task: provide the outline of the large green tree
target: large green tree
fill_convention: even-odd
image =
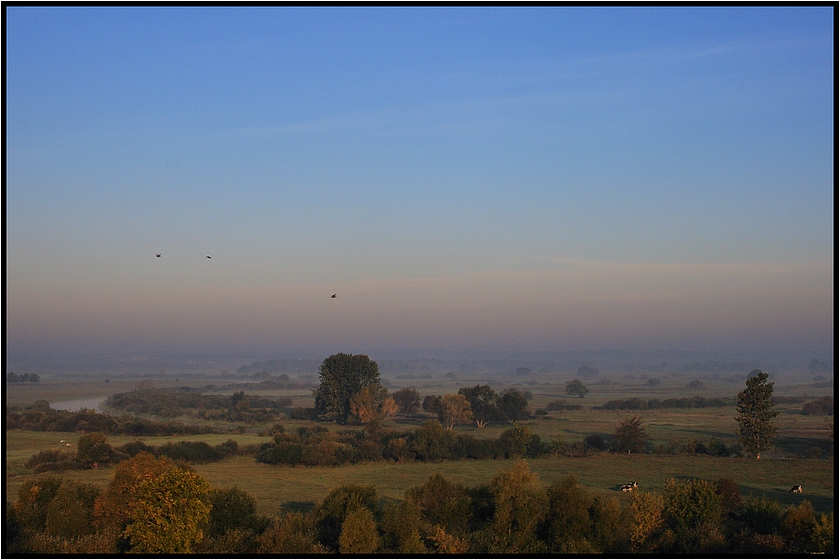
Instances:
[[[336,421],[340,423],[346,423],[351,413],[351,399],[366,387],[371,387],[377,395],[381,386],[378,365],[367,356],[362,354],[354,355],[339,353],[326,358],[319,367],[320,385],[314,390],[315,402],[315,413],[320,419]]]
[[[776,429],[773,419],[780,413],[773,409],[774,405],[772,397],[774,383],[768,381],[768,374],[759,370],[753,370],[747,380],[745,389],[738,393],[736,401],[736,409],[739,414],[735,417],[738,427],[739,441],[745,451],[756,454],[756,459],[760,459],[761,452],[769,448],[776,434]]]

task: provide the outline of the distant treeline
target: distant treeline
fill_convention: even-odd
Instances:
[[[192,389],[193,391],[216,392],[222,392],[237,389],[241,390],[246,389],[268,390],[269,389],[310,389],[314,387],[314,384],[310,382],[292,381],[287,374],[282,374],[276,377],[262,376],[263,372],[259,372],[250,376],[256,378],[269,377],[260,382],[248,382],[232,383],[221,385],[207,385],[200,389]]]
[[[732,398],[709,398],[698,396],[692,397],[661,399],[644,399],[636,397],[628,399],[621,399],[608,401],[600,407],[605,410],[641,410],[660,409],[679,408],[683,409],[688,408],[708,408],[734,406],[735,402]]]
[[[247,395],[242,390],[231,395],[206,395],[188,387],[175,389],[145,389],[111,395],[105,402],[106,407],[136,414],[146,414],[172,418],[184,415],[210,420],[238,421],[250,423],[270,422],[280,417],[282,409],[290,406],[293,402],[291,398],[285,397],[272,398]]]
[[[237,373],[242,374],[253,374],[262,372],[271,373],[290,373],[303,374],[317,372],[321,361],[305,359],[285,359],[281,360],[275,359],[270,360],[256,361],[249,365],[243,365],[237,369]]]
[[[144,419],[129,415],[117,417],[87,409],[82,409],[77,411],[57,410],[52,409],[47,402],[42,400],[25,409],[7,411],[5,428],[36,431],[59,432],[100,432],[111,435],[125,435],[146,436],[215,433],[214,429],[207,426],[191,425],[175,422],[161,422]]]
[[[36,383],[40,382],[40,378],[38,374],[34,373],[26,373],[19,375],[13,372],[8,372],[6,378],[6,382],[11,384],[20,383]]]

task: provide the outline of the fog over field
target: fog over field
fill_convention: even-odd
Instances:
[[[69,7],[15,6],[6,8],[5,352],[5,369],[56,375],[81,373],[140,374],[232,371],[254,361],[281,359],[319,361],[336,352],[369,354],[389,376],[403,359],[436,375],[465,368],[504,376],[517,370],[574,372],[586,363],[612,375],[688,371],[695,365],[708,374],[747,373],[753,366],[810,379],[812,359],[834,366],[836,340],[833,14],[830,7],[415,8],[361,9],[290,7]]]

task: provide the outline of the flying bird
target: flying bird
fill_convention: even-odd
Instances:
[[[337,294],[333,294],[331,297],[332,299],[333,297],[333,299],[337,297]]]
[[[207,259],[211,259],[212,257],[208,255],[209,256],[206,256]]]
[[[158,253],[157,252],[156,257],[160,258],[162,256],[160,255],[162,254]]]

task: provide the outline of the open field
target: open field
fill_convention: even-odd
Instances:
[[[546,486],[572,472],[590,491],[616,494],[623,501],[629,497],[617,491],[618,484],[631,481],[638,481],[641,491],[662,491],[668,478],[683,480],[693,478],[715,479],[729,476],[740,483],[742,495],[766,496],[784,505],[795,504],[804,499],[811,501],[817,511],[833,511],[835,484],[833,461],[797,459],[747,459],[681,455],[627,455],[604,453],[588,457],[527,459],[528,464]],[[229,487],[235,485],[255,496],[260,514],[276,513],[281,507],[307,510],[335,487],[346,483],[374,484],[381,499],[402,499],[405,489],[424,483],[432,474],[440,473],[469,487],[485,483],[498,473],[511,467],[513,460],[453,461],[434,463],[398,463],[376,462],[335,467],[294,467],[259,464],[251,457],[234,457],[219,462],[195,466],[196,471],[206,478],[213,487]],[[35,439],[39,434],[28,432],[11,432],[8,456],[10,463],[24,462],[31,447],[23,441]],[[92,470],[64,472],[63,476],[106,486],[113,471],[112,467]],[[24,476],[7,473],[7,500],[14,500]],[[802,484],[805,490],[801,495],[788,494],[791,484]],[[255,436],[233,436],[241,444],[256,442]],[[163,443],[168,438],[147,438],[147,443]],[[203,438],[213,445],[219,438]],[[121,443],[121,438],[109,438],[115,443]],[[52,437],[73,435],[50,433]]]

